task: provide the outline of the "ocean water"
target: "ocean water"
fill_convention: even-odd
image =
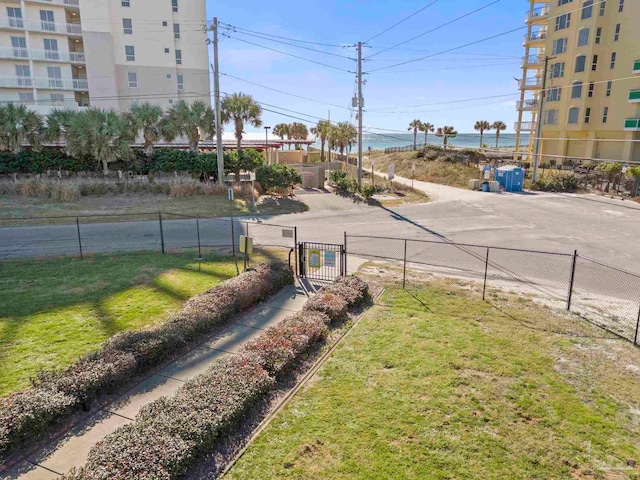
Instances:
[[[413,134],[393,133],[381,135],[366,133],[363,136],[364,151],[370,149],[379,150],[394,147],[404,147],[413,145]],[[457,137],[449,139],[449,145],[464,148],[480,148],[480,134],[459,134]],[[514,147],[516,142],[516,133],[503,133],[500,137],[499,147]],[[483,142],[490,147],[495,147],[496,144],[495,133],[490,132],[484,135]],[[443,145],[443,139],[435,136],[434,134],[429,134],[428,140],[430,144],[439,145]],[[529,141],[529,135],[522,135],[520,141],[521,145],[526,145]],[[418,143],[424,143],[424,134],[418,134]],[[319,143],[315,146],[320,147]]]

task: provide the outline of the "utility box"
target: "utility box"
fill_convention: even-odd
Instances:
[[[471,179],[470,182],[470,189],[473,190],[480,190],[481,188],[480,180],[478,179]]]
[[[505,166],[497,169],[495,175],[495,179],[506,192],[521,192],[523,191],[525,175],[524,169],[516,166]]]

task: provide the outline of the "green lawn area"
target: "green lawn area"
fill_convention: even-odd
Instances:
[[[69,258],[46,260],[15,261],[0,263],[0,354],[0,395],[28,386],[30,379],[42,368],[63,368],[81,355],[97,348],[99,344],[114,334],[126,329],[141,329],[163,320],[169,313],[179,310],[185,300],[235,275],[235,266],[228,257],[210,252],[201,264],[194,260],[194,254],[166,255],[149,253],[127,256],[104,255],[88,257],[84,260]]]
[[[428,282],[412,295],[391,286],[340,345],[319,372],[258,437],[225,479],[267,478],[272,479],[552,479],[640,478],[640,469],[628,466],[640,461],[640,350],[622,341],[602,338],[602,332],[558,316],[525,300],[493,293],[490,304],[470,296],[469,291],[441,282]]]

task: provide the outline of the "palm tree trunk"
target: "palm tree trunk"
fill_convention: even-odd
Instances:
[[[499,148],[499,142],[500,134],[500,130],[497,130],[496,133],[496,148]]]
[[[444,150],[446,153],[448,142],[448,138],[445,133],[444,140]]]
[[[103,174],[106,175],[109,173],[107,158],[102,158],[101,160],[103,168]]]
[[[417,131],[418,130],[414,129],[414,143],[413,147],[415,151],[417,148]]]
[[[483,131],[481,131],[480,136],[481,134],[480,144],[480,148],[482,148],[483,144]]]
[[[323,140],[321,140],[321,162],[324,162],[325,160],[325,141]]]
[[[148,159],[153,159],[154,157],[154,148],[153,144],[148,144],[145,148],[145,154]]]

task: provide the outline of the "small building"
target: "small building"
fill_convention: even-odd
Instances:
[[[495,179],[506,192],[523,192],[525,174],[523,169],[513,165],[497,168],[495,174]]]

